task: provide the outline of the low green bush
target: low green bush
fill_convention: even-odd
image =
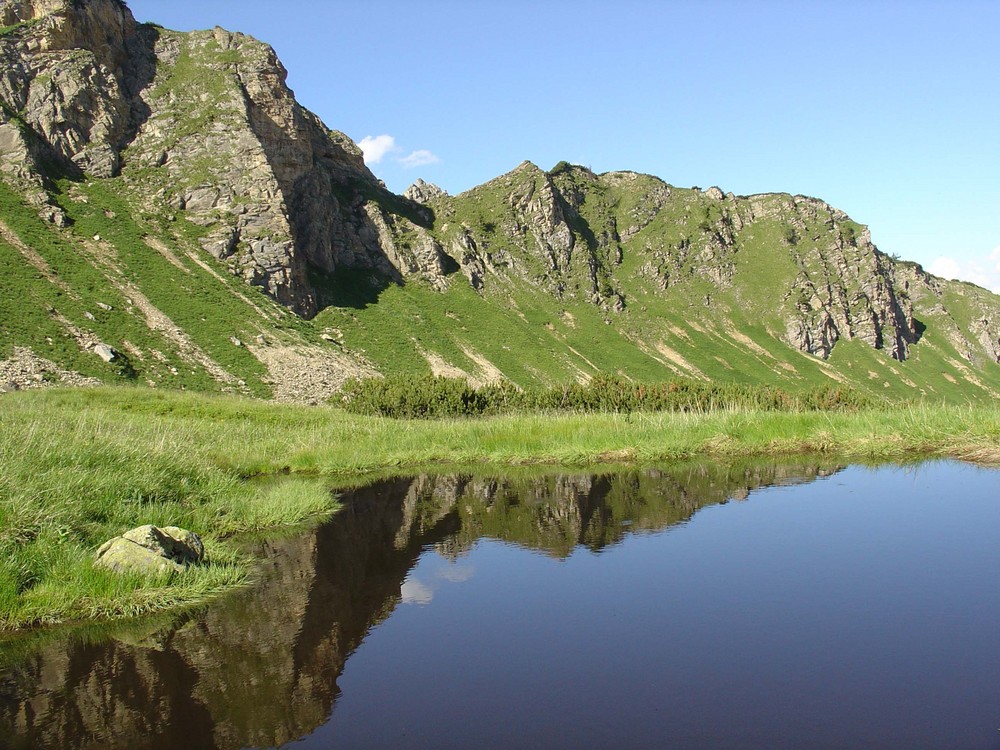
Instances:
[[[741,409],[787,411],[818,411],[851,410],[878,405],[870,397],[841,386],[826,386],[793,393],[776,387],[677,379],[653,384],[637,383],[618,376],[597,376],[585,384],[576,383],[523,390],[505,381],[476,388],[463,379],[429,376],[416,377],[392,376],[384,378],[350,380],[338,398],[349,412],[398,418],[435,418],[494,415],[540,411],[596,412],[619,413],[669,411],[674,412],[709,412],[721,409]]]

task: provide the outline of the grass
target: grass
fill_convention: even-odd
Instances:
[[[235,544],[236,536],[297,524],[329,514],[337,505],[330,487],[367,472],[410,471],[429,465],[523,466],[549,464],[582,467],[621,461],[650,464],[694,457],[726,458],[810,453],[857,461],[885,461],[946,456],[1000,464],[1000,411],[995,407],[950,407],[921,404],[851,413],[730,411],[675,414],[540,414],[427,422],[352,415],[333,408],[292,407],[235,398],[127,388],[17,392],[0,398],[0,631],[80,619],[124,617],[194,603],[246,580],[250,566]],[[182,525],[205,535],[213,562],[172,580],[114,576],[92,567],[93,551],[106,539],[141,523]],[[294,481],[268,482],[252,478],[286,472],[296,475]]]
[[[57,400],[41,410],[50,416],[30,415],[32,398],[23,401],[29,412],[21,412],[13,401],[3,403],[4,438],[0,451],[4,469],[0,478],[0,630],[81,618],[128,616],[194,602],[245,581],[249,566],[229,540],[235,535],[297,522],[335,508],[330,494],[313,479],[253,489],[211,449],[207,434],[183,428],[195,421],[218,426],[225,412],[207,418],[190,414],[182,421],[130,409],[133,398],[125,391],[118,393],[119,416],[86,406],[76,409]],[[211,541],[212,563],[173,580],[117,576],[92,567],[93,551],[102,541],[136,525],[142,518],[160,526],[173,523],[198,530]],[[204,459],[200,460],[189,450],[200,443]]]
[[[11,25],[0,25],[0,37],[8,36],[24,29],[30,28],[38,23],[38,19],[33,19],[29,20],[21,21]]]

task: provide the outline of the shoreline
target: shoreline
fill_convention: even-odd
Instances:
[[[0,397],[0,580],[0,636],[46,625],[118,620],[195,605],[247,583],[254,565],[234,541],[243,535],[272,533],[325,519],[336,510],[334,489],[381,475],[468,468],[487,471],[588,470],[702,459],[716,461],[821,456],[853,463],[886,463],[949,458],[1000,467],[1000,407],[899,404],[854,412],[770,412],[738,410],[697,413],[560,413],[432,420],[402,420],[354,415],[332,407],[299,407],[230,397],[130,388],[28,390]],[[185,526],[203,535],[213,552],[213,564],[190,571],[168,582],[95,570],[93,552],[104,540],[143,523]],[[267,482],[268,476],[288,474],[297,481]]]

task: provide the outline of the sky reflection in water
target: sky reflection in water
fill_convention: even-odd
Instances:
[[[1000,744],[1000,567],[998,473],[950,462],[873,469],[801,463],[788,466],[698,464],[596,477],[573,475],[519,478],[431,477],[393,480],[349,493],[347,509],[329,524],[299,538],[265,545],[267,575],[261,585],[177,623],[91,645],[57,639],[20,658],[0,680],[0,739],[0,747],[161,747],[185,734],[190,747],[400,748],[413,747],[733,747],[999,748]]]

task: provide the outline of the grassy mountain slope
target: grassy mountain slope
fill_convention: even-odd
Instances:
[[[585,379],[599,372],[616,372],[643,381],[677,376],[801,387],[840,382],[892,398],[923,396],[962,400],[994,397],[1000,387],[1000,371],[989,335],[975,336],[976,321],[997,320],[997,296],[972,285],[943,281],[878,252],[868,241],[865,228],[817,200],[782,195],[719,198],[720,193],[675,188],[649,176],[626,173],[599,175],[562,163],[548,174],[526,163],[509,174],[459,196],[433,198],[435,238],[461,266],[443,293],[417,280],[370,295],[369,299],[328,306],[316,319],[343,330],[347,345],[361,349],[383,371],[462,373],[486,381],[498,370],[518,384]],[[841,329],[837,339],[803,352],[800,331],[825,316]]]
[[[274,383],[281,375],[281,364],[268,367],[274,358],[306,357],[314,363],[327,362],[329,377],[366,371],[333,344],[320,338],[321,331],[235,276],[198,246],[190,227],[179,221],[176,232],[160,231],[134,218],[129,205],[116,191],[116,180],[96,180],[82,183],[63,183],[53,195],[73,223],[64,230],[40,220],[10,187],[0,184],[0,251],[7,269],[0,298],[0,331],[3,347],[0,357],[11,357],[16,348],[26,349],[60,367],[108,382],[131,382],[153,386],[239,393],[260,397],[275,396]],[[116,352],[115,359],[107,363],[93,352],[94,343],[108,343]]]
[[[26,387],[80,377],[312,402],[330,397],[349,376],[434,372],[483,382],[506,379],[523,386],[585,380],[600,372],[647,382],[679,377],[803,387],[841,382],[884,397],[987,401],[1000,394],[1000,298],[971,284],[943,281],[875,249],[864,227],[818,199],[780,194],[738,197],[721,191],[677,188],[653,176],[624,172],[600,174],[562,162],[547,172],[529,163],[461,195],[392,195],[365,168],[357,147],[295,102],[273,50],[251,38],[221,30],[181,33],[136,23],[119,0],[65,1],[32,12],[0,2],[5,24],[0,47],[11,75],[0,82],[0,298],[0,382]],[[99,356],[101,343],[115,350],[110,362]]]

